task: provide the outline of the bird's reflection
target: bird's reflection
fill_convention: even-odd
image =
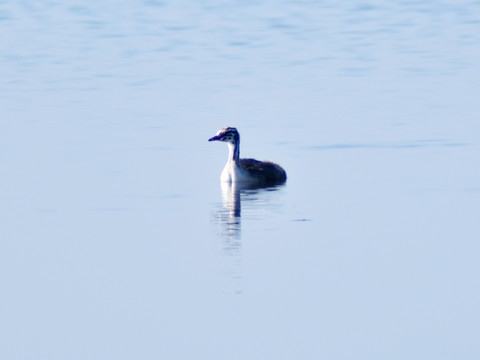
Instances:
[[[220,226],[220,242],[221,252],[222,272],[226,277],[227,284],[224,290],[228,293],[237,295],[242,294],[242,206],[242,201],[255,202],[258,198],[259,193],[263,191],[275,190],[273,187],[243,186],[245,185],[232,184],[221,182],[222,203],[218,205],[217,210],[215,215],[216,221]]]
[[[242,202],[248,201],[250,204],[258,200],[261,193],[265,191],[273,191],[283,185],[271,186],[259,186],[232,184],[221,182],[222,200],[222,204],[218,208],[216,216],[220,222],[221,228],[221,235],[223,242],[225,251],[233,254],[239,251],[242,227]]]
[[[218,217],[220,221],[221,228],[222,246],[224,252],[230,255],[236,255],[240,254],[241,246],[240,242],[241,240],[241,193],[242,187],[235,184],[230,184],[223,182],[221,183],[222,199],[222,205],[219,209],[218,213]]]
[[[225,182],[221,182],[222,200],[224,208],[229,211],[229,217],[232,218],[241,217],[241,209],[240,192],[243,188],[239,185],[235,184],[230,184]]]

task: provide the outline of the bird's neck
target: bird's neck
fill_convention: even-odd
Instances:
[[[231,143],[229,141],[228,145],[229,149],[229,153],[228,162],[231,162],[237,164],[235,165],[239,165],[239,155],[240,149],[239,151],[240,146],[239,141],[235,141],[237,142]]]

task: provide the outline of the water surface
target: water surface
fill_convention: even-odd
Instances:
[[[145,1],[134,4],[67,2],[6,2],[1,3],[0,98],[0,207],[1,357],[5,359],[188,358],[223,359],[361,359],[450,358],[478,359],[479,245],[480,176],[479,172],[480,8],[479,1],[435,2],[430,1],[341,3],[330,1],[229,1],[224,3],[181,1]],[[288,183],[275,188],[243,190],[221,187],[218,179],[227,157],[227,147],[206,141],[224,126],[237,126],[242,136],[242,156],[276,161],[288,171]]]

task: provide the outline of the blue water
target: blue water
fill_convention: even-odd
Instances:
[[[407,359],[477,359],[480,355],[479,271],[480,155],[480,1],[371,1],[367,2],[301,1],[150,1],[129,4],[116,2],[1,1],[0,6],[0,254],[0,358],[5,359]],[[277,188],[238,191],[220,186],[219,177],[227,157],[226,145],[206,141],[224,126],[236,126],[242,135],[241,155],[275,161],[287,169],[288,183]]]

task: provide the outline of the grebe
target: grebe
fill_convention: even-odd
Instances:
[[[278,185],[284,183],[287,177],[284,169],[277,164],[267,161],[260,161],[253,159],[239,159],[239,151],[240,137],[236,128],[231,127],[227,127],[218,131],[216,135],[208,140],[211,141],[218,141],[227,142],[229,149],[229,155],[227,163],[221,175],[221,181],[231,183],[239,183],[262,186]]]

